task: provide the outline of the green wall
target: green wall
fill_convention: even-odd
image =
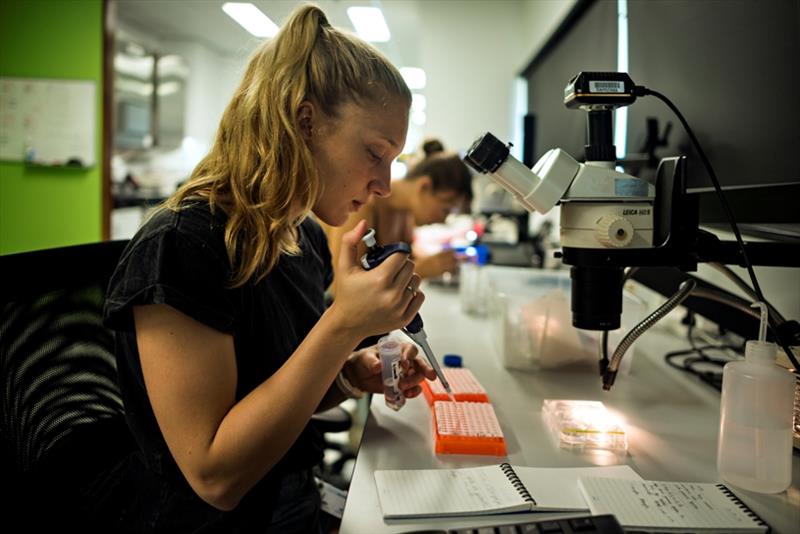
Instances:
[[[88,170],[28,167],[18,162],[0,161],[0,254],[4,254],[97,241],[102,237],[102,95],[102,45],[103,39],[102,0],[0,0],[0,77],[14,77],[92,80],[96,82],[96,166]]]

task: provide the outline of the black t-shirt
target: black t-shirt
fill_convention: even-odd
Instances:
[[[150,478],[164,482],[163,486],[188,498],[189,504],[209,513],[215,510],[194,496],[171,455],[159,429],[146,392],[136,342],[132,309],[136,305],[167,304],[198,321],[233,336],[237,369],[237,402],[280,368],[306,336],[324,311],[324,291],[332,279],[329,251],[325,236],[318,224],[308,218],[297,228],[301,254],[296,256],[282,255],[273,270],[259,282],[250,281],[238,288],[230,288],[231,270],[224,242],[225,215],[219,208],[212,214],[207,202],[196,202],[178,211],[161,211],[141,228],[125,249],[110,282],[104,313],[106,325],[115,330],[118,372],[128,423],[138,443]],[[308,425],[282,459],[250,493],[262,498],[244,498],[238,508],[250,505],[254,510],[240,512],[264,516],[270,505],[262,499],[274,494],[276,483],[284,474],[314,467],[322,458],[322,439],[312,425]],[[184,515],[190,510],[175,511]]]

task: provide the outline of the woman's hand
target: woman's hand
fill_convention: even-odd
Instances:
[[[458,273],[459,267],[459,261],[458,257],[454,251],[450,249],[446,249],[430,256],[418,257],[415,258],[416,266],[416,272],[423,278],[432,278],[440,276],[447,272],[454,274]]]
[[[366,271],[361,265],[357,254],[359,242],[365,231],[365,222],[361,221],[354,229],[343,236],[336,276],[336,297],[329,311],[335,315],[341,327],[357,333],[361,339],[401,328],[410,323],[424,300],[424,295],[419,291],[420,277],[414,273],[414,263],[409,260],[407,255],[400,253],[393,254],[372,270]]]
[[[383,393],[383,387],[381,375],[382,368],[376,346],[372,346],[353,353],[347,361],[342,371],[349,382],[359,389],[373,393]],[[435,380],[437,375],[418,353],[417,347],[408,343],[402,343],[401,366],[403,371],[399,386],[405,397],[410,399],[417,396],[423,391],[419,384],[424,379]]]

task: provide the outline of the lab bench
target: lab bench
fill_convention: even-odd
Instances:
[[[386,406],[382,395],[373,396],[353,475],[340,529],[341,534],[371,534],[381,532],[406,532],[423,529],[479,527],[585,514],[539,513],[491,515],[465,518],[384,521],[373,476],[376,469],[419,469],[471,467],[509,462],[513,465],[541,467],[584,467],[626,462],[646,480],[721,482],[716,467],[720,392],[665,364],[663,356],[667,351],[687,347],[687,339],[662,331],[648,331],[637,342],[639,346],[631,364],[630,374],[619,376],[611,391],[603,392],[597,371],[585,368],[528,372],[507,370],[493,348],[488,319],[469,316],[461,311],[457,289],[423,285],[426,299],[421,311],[431,347],[437,354],[458,353],[488,393],[505,437],[508,457],[435,455],[430,410],[423,396],[411,400],[397,413]],[[611,412],[623,419],[629,442],[627,455],[621,457],[606,453],[577,452],[559,448],[542,419],[541,409],[544,399],[601,400]],[[733,487],[734,492],[778,534],[796,533],[800,527],[800,456],[795,449],[792,461],[792,484],[787,491],[774,495],[758,494]]]

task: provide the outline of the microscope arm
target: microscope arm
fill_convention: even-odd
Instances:
[[[748,257],[752,265],[783,267],[800,267],[800,243],[778,242],[745,242],[744,246]],[[702,241],[698,240],[698,262],[711,262],[746,267],[739,244],[734,241],[721,241],[711,234],[700,230],[698,234],[706,234],[714,239],[704,237]]]

